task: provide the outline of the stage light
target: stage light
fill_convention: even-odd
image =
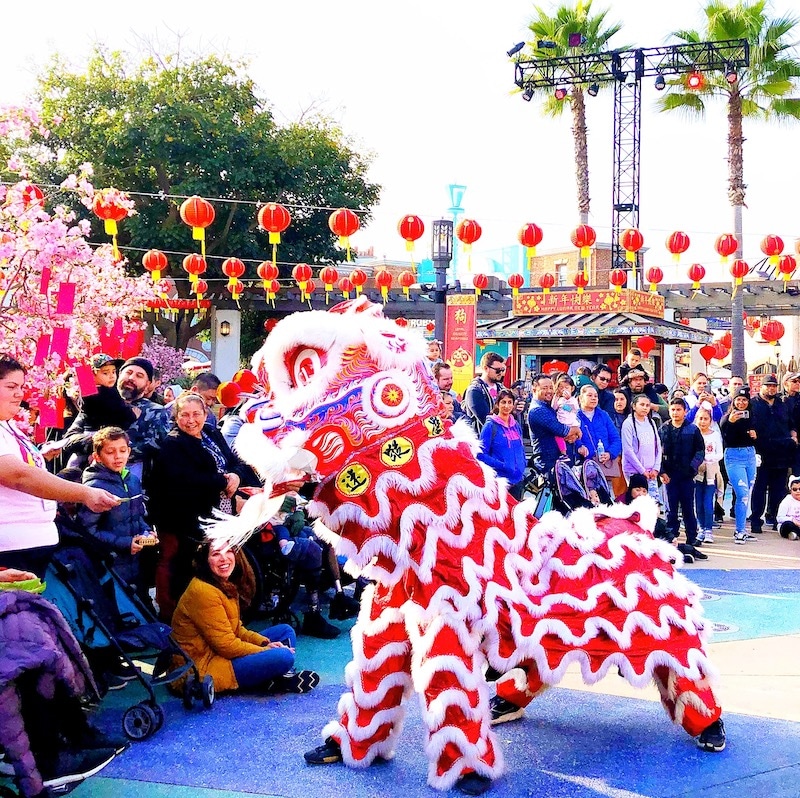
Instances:
[[[519,42],[510,49],[507,52],[508,57],[512,57],[516,54],[522,50],[525,45],[525,42]]]
[[[705,81],[703,76],[700,72],[694,71],[687,75],[685,84],[688,89],[694,91],[699,91],[704,87]]]
[[[660,74],[658,74],[655,79],[654,84],[656,90],[660,91],[664,90],[666,86],[666,82],[664,76]]]
[[[579,33],[570,33],[568,36],[568,47],[573,48],[581,47],[586,42],[586,38],[583,34]]]
[[[593,97],[597,96],[600,87],[598,83],[593,83],[588,87],[587,92],[588,95]]]
[[[554,95],[557,100],[562,101],[565,99],[568,93],[567,89],[563,87],[559,87],[555,89]]]
[[[735,67],[732,65],[727,65],[725,75],[726,81],[731,85],[735,85],[738,81],[738,74]]]
[[[526,87],[522,94],[523,101],[529,102],[533,98],[534,90],[530,87]]]
[[[546,40],[538,40],[536,45],[537,49],[556,49],[557,45],[554,41]]]

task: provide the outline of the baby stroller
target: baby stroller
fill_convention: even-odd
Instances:
[[[123,581],[108,562],[91,559],[81,547],[68,547],[57,551],[47,572],[45,597],[58,607],[92,663],[98,659],[92,654],[109,654],[123,662],[127,673],[144,687],[149,697],[125,710],[122,720],[123,731],[129,739],[138,741],[147,739],[160,729],[164,721],[164,713],[156,698],[154,687],[184,678],[182,703],[189,710],[199,698],[207,709],[213,705],[215,697],[213,679],[209,674],[201,681],[195,664],[174,640],[169,627],[159,621],[136,593],[135,588]],[[152,675],[148,677],[133,663],[134,653],[139,661],[152,662]],[[182,663],[175,669],[175,661]]]
[[[589,508],[601,504],[609,504],[613,502],[612,493],[604,474],[596,462],[592,460],[586,460],[581,464],[573,467],[566,458],[560,458],[547,476],[534,469],[526,478],[525,489],[526,498],[533,498],[538,502],[534,514],[537,518],[541,518],[547,511],[554,510],[566,514],[579,507]]]

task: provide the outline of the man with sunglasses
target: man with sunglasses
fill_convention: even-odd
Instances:
[[[614,412],[614,403],[615,399],[613,391],[609,387],[612,377],[612,371],[608,365],[601,363],[592,370],[591,378],[597,389],[598,401],[598,406],[603,410],[610,415]]]
[[[499,353],[490,351],[485,353],[480,362],[481,374],[472,381],[465,391],[462,407],[474,429],[479,434],[495,402],[498,389],[502,386],[506,371],[506,367],[504,359]]]

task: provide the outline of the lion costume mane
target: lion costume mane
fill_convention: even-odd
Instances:
[[[694,737],[721,716],[709,682],[713,670],[706,653],[698,589],[674,569],[675,549],[651,536],[657,510],[648,497],[630,504],[575,511],[566,517],[552,511],[536,521],[533,501],[515,502],[491,468],[476,459],[479,443],[465,424],[445,421],[439,392],[427,373],[422,336],[383,317],[380,307],[361,298],[324,311],[301,312],[278,322],[252,364],[268,391],[266,399],[252,403],[235,449],[272,484],[291,478],[299,469],[314,473],[318,484],[309,511],[318,520],[317,533],[348,558],[348,566],[373,579],[352,632],[353,659],[346,668],[347,691],[339,700],[338,715],[321,733],[338,741],[346,764],[359,768],[393,756],[404,718],[403,699],[415,690],[421,699],[431,786],[445,790],[471,771],[495,780],[503,769],[501,749],[491,729],[487,664],[501,674],[496,693],[520,707],[561,679],[571,662],[578,665],[586,683],[596,683],[611,670],[639,688],[655,680],[668,715]],[[238,523],[243,535],[257,523],[246,508],[242,518],[228,522],[228,532]]]

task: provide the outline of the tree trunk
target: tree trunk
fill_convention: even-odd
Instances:
[[[590,207],[589,179],[588,146],[585,105],[583,90],[578,86],[573,86],[570,106],[573,116],[572,130],[574,143],[577,194],[580,224],[588,224]]]
[[[728,124],[729,200],[733,208],[734,233],[737,240],[736,258],[742,258],[743,226],[742,213],[745,197],[745,186],[743,178],[743,148],[742,101],[738,91],[735,87],[731,92],[728,104]],[[731,373],[747,379],[747,367],[744,349],[744,291],[738,290],[732,300],[731,315]]]

